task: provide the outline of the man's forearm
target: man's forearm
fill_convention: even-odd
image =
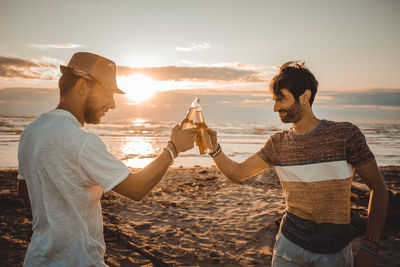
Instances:
[[[256,154],[245,160],[244,162],[238,163],[234,161],[229,158],[221,151],[217,156],[213,157],[214,161],[223,174],[227,177],[234,182],[238,182],[259,172],[267,168],[269,165]]]
[[[135,173],[131,173],[126,179],[112,189],[122,195],[132,199],[136,201],[140,201],[142,199],[158,184],[165,174],[172,161],[171,156],[168,151],[164,150],[151,163],[139,171]]]
[[[240,173],[237,171],[240,165],[240,164],[230,159],[221,151],[217,156],[213,157],[213,159],[220,171],[229,179],[233,182],[238,182],[241,180]]]
[[[137,201],[142,199],[158,184],[165,174],[171,164],[180,152],[186,151],[189,149],[193,148],[193,140],[196,130],[192,129],[181,130],[178,124],[172,130],[171,139],[168,143],[166,148],[148,165],[136,173],[132,173],[122,182],[113,188],[113,190],[125,196]]]
[[[370,190],[370,198],[368,210],[368,218],[367,233],[367,237],[373,241],[378,241],[384,226],[387,211],[388,197],[388,193],[382,177],[376,162],[376,160],[372,160],[364,164],[356,167],[356,170],[362,179],[368,186]]]
[[[149,193],[160,181],[164,176],[170,165],[172,161],[171,156],[168,151],[164,149],[162,153],[159,154],[155,160],[154,160],[148,165],[136,173],[139,181],[142,181],[138,185],[143,193],[143,197]]]
[[[374,241],[378,241],[382,232],[384,227],[387,210],[388,200],[388,193],[386,188],[383,182],[380,186],[371,190],[368,210],[368,214],[367,237]]]

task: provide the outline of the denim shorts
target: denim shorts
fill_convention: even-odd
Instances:
[[[272,262],[272,267],[296,267],[300,266],[331,267],[353,267],[353,258],[352,253],[351,242],[344,248],[336,253],[324,254],[315,253],[302,248],[288,239],[280,232],[277,233]]]

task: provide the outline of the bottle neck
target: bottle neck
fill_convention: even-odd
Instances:
[[[197,123],[205,123],[203,114],[201,110],[202,109],[197,109],[196,113],[196,117]]]
[[[196,110],[196,109],[191,107],[188,111],[186,115],[186,119],[191,120],[189,121],[193,121],[195,116]]]

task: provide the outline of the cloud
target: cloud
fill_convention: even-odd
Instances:
[[[347,106],[359,106],[369,107],[373,106],[390,107],[396,107],[400,106],[400,89],[369,89],[367,90],[345,91],[340,92],[328,91],[324,91],[318,92],[315,99],[315,103],[323,105],[326,107],[331,106]]]
[[[322,108],[335,110],[340,110],[347,109],[345,110],[354,109],[374,110],[386,110],[391,111],[389,110],[396,111],[400,111],[400,106],[392,106],[372,105],[368,105],[357,104],[353,105],[320,105],[319,108]]]
[[[140,73],[148,76],[158,81],[191,82],[195,84],[199,84],[207,82],[216,83],[234,83],[238,84],[259,83],[267,83],[265,72],[259,69],[259,65],[250,65],[242,63],[236,63],[227,65],[221,64],[222,65],[206,66],[169,66],[142,68],[135,68],[124,66],[117,66],[117,76],[128,76]],[[0,56],[0,78],[16,78],[31,79],[54,80],[58,78],[60,74],[58,65],[63,64],[63,60],[42,56],[40,61],[11,57]],[[212,83],[210,86],[215,87]]]
[[[57,72],[58,66],[53,64],[37,62],[38,61],[17,58],[3,57],[0,56],[0,78],[19,78],[32,79],[51,80],[55,80],[57,77]]]
[[[245,99],[240,102],[245,105],[264,104],[267,103],[272,103],[272,100],[264,97],[264,99]]]
[[[262,65],[258,64],[252,64],[237,62],[224,62],[209,64],[207,64],[200,62],[185,60],[181,60],[182,63],[189,66],[196,67],[228,67],[240,69],[255,70],[265,69],[266,67]]]
[[[320,93],[317,94],[319,95],[315,98],[314,103],[324,104],[322,103],[328,103],[333,101],[336,99],[332,96],[328,95],[320,95],[318,94],[322,94]]]
[[[266,82],[266,78],[262,76],[260,72],[252,70],[241,69],[232,67],[200,67],[178,66],[169,66],[146,68],[134,68],[123,66],[119,66],[116,73],[121,76],[128,76],[136,73],[140,73],[149,76],[158,81],[186,81],[203,82],[207,81],[222,82],[234,82],[253,83]]]
[[[195,51],[204,50],[208,49],[212,47],[212,45],[206,42],[199,44],[194,44],[190,46],[186,47],[181,47],[179,46],[175,48],[178,51],[187,52],[191,52]]]
[[[60,49],[72,49],[82,47],[84,46],[80,44],[70,43],[65,43],[61,44],[29,44],[26,46],[38,49],[45,50],[49,48]]]
[[[65,61],[57,58],[54,58],[45,56],[41,56],[40,59],[42,62],[47,63],[53,65],[65,65]]]

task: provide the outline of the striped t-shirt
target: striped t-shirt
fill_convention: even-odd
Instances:
[[[346,122],[336,122],[323,120],[317,128],[308,134],[300,136],[294,134],[292,130],[278,132],[270,137],[258,154],[263,160],[275,167],[285,193],[286,213],[281,222],[281,230],[283,235],[293,242],[310,251],[318,253],[333,253],[343,248],[350,242],[354,235],[350,222],[350,207],[351,183],[354,172],[354,167],[371,161],[374,157],[367,144],[364,136],[356,125]]]

